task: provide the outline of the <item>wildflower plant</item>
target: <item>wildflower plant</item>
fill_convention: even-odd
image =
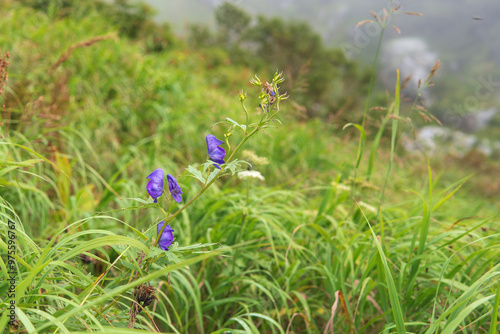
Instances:
[[[175,205],[171,199],[178,203],[183,203],[182,198],[183,191],[174,176],[167,174],[168,192],[164,190],[164,178],[165,172],[159,167],[147,176],[148,182],[146,188],[149,195],[153,200],[153,205],[148,204],[147,206],[159,209],[163,216],[157,225],[156,236],[152,235],[152,228],[145,235],[150,237],[149,253],[141,258],[142,272],[148,272],[150,265],[168,265],[179,260],[171,251],[181,249],[175,242],[175,218],[183,211],[195,202],[218,178],[229,175],[233,175],[247,171],[243,166],[251,163],[238,159],[237,155],[247,140],[265,128],[274,127],[279,123],[277,116],[280,111],[280,102],[288,98],[287,94],[280,94],[278,85],[284,81],[282,73],[276,72],[271,82],[263,82],[256,76],[250,81],[252,85],[260,89],[259,99],[260,113],[258,120],[254,120],[245,105],[247,96],[246,92],[241,91],[239,97],[244,115],[244,121],[239,122],[230,118],[216,124],[225,124],[227,127],[224,134],[209,134],[205,137],[208,155],[207,160],[197,168],[191,165],[186,168],[187,174],[202,182],[202,189],[196,194],[184,194],[189,198],[180,208],[172,212]],[[230,140],[235,131],[239,131],[244,135],[239,143],[233,144]],[[257,171],[259,178],[264,179]],[[160,201],[163,196],[166,201]],[[224,137],[224,141],[218,139]],[[206,244],[199,247],[209,246]]]

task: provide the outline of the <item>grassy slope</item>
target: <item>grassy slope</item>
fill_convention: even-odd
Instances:
[[[368,206],[358,207],[341,187],[330,185],[333,180],[350,186],[357,145],[355,132],[340,132],[341,125],[311,121],[299,123],[285,115],[282,126],[254,139],[248,146],[271,161],[262,170],[267,183],[250,183],[248,196],[245,183],[233,178],[220,182],[173,223],[179,247],[206,241],[230,245],[240,242],[241,246],[166,275],[173,266],[156,268],[152,284],[161,287],[154,321],[162,330],[185,333],[210,332],[226,328],[255,332],[321,333],[332,323],[336,331],[376,333],[391,326],[400,313],[405,319],[407,330],[424,333],[432,324],[451,333],[455,321],[469,333],[491,328],[492,296],[498,284],[498,220],[487,220],[499,209],[490,201],[461,191],[442,205],[440,201],[455,189],[463,171],[454,167],[440,173],[442,181],[429,185],[425,158],[402,159],[390,181],[381,225]],[[226,127],[212,124],[227,117],[243,119],[236,94],[238,87],[253,92],[246,82],[254,73],[224,65],[212,69],[205,56],[181,47],[161,54],[145,54],[140,45],[124,39],[109,39],[74,51],[73,56],[52,72],[51,67],[70,45],[115,31],[98,15],[55,20],[36,12],[13,5],[2,13],[0,45],[12,54],[7,97],[11,113],[8,136],[5,131],[0,148],[4,160],[19,161],[36,158],[34,154],[10,144],[24,145],[53,161],[11,171],[1,176],[2,222],[8,217],[23,225],[18,252],[28,263],[19,263],[19,276],[24,284],[19,306],[27,316],[21,323],[52,331],[56,323],[44,314],[51,314],[62,321],[71,301],[89,307],[85,316],[81,307],[59,327],[82,331],[103,326],[126,326],[132,289],[119,290],[131,277],[125,266],[117,267],[84,303],[85,288],[99,276],[96,268],[69,259],[87,248],[98,250],[110,263],[117,257],[108,247],[114,234],[135,237],[130,226],[146,232],[161,215],[156,209],[129,210],[95,215],[101,212],[135,205],[129,198],[147,199],[145,176],[159,166],[177,177],[188,199],[201,187],[182,171],[186,165],[204,161],[206,154],[204,137],[209,132],[221,137]],[[381,148],[372,183],[358,185],[355,197],[376,207],[383,181],[388,154]],[[382,248],[378,250],[362,210],[382,239]],[[152,329],[151,322],[142,312],[135,326]],[[196,255],[180,250],[174,253],[184,262]],[[105,308],[111,295],[120,307]],[[33,268],[44,259],[49,262],[36,273]],[[380,250],[386,253],[389,268],[379,257]],[[75,268],[71,276],[60,260]],[[398,296],[399,304],[391,301],[390,290]],[[133,264],[135,252],[123,257]],[[332,308],[337,296],[345,301]],[[82,226],[71,224],[90,217]],[[70,224],[69,233],[59,231]],[[470,310],[465,307],[482,300]],[[37,294],[45,289],[45,299]],[[103,242],[90,245],[91,239]],[[2,297],[7,286],[1,285]],[[426,241],[416,235],[427,235]]]

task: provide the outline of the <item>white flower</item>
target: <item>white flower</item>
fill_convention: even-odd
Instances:
[[[360,207],[361,207],[373,213],[377,213],[377,209],[374,207],[362,201],[359,201],[358,203]]]
[[[332,182],[332,186],[333,186],[340,191],[350,192],[351,190],[351,188],[350,187],[343,184],[335,183],[337,182]]]
[[[257,156],[255,152],[247,150],[244,150],[242,153],[242,158],[244,159],[248,159],[252,166],[253,165],[265,165],[269,164],[269,162],[267,158]]]
[[[239,179],[254,178],[258,179],[262,181],[265,181],[265,179],[261,173],[257,171],[241,171],[243,172],[238,172],[237,175]]]

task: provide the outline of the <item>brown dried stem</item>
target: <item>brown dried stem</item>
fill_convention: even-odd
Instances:
[[[71,46],[61,55],[56,63],[51,67],[50,72],[52,72],[63,63],[67,61],[72,55],[75,49],[79,48],[88,47],[100,41],[111,39],[117,39],[117,37],[116,32],[101,36],[98,36],[82,42],[80,42]]]

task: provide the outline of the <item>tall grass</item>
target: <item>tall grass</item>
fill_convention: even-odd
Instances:
[[[167,253],[149,246],[156,235],[156,223],[165,216],[147,197],[145,176],[159,165],[175,173],[185,195],[191,197],[203,188],[183,167],[206,158],[204,135],[213,131],[225,131],[225,125],[211,125],[226,118],[245,119],[235,92],[213,85],[214,72],[204,61],[204,55],[181,47],[154,54],[146,53],[142,46],[125,38],[109,39],[78,49],[52,72],[48,71],[69,47],[115,31],[98,12],[86,17],[47,15],[13,3],[2,7],[0,46],[12,52],[5,98],[8,106],[0,141],[0,221],[1,237],[0,329],[8,328],[8,220],[16,224],[15,270],[17,278],[15,294],[17,326],[9,326],[12,332],[65,333],[99,331],[122,333],[162,332],[188,333],[497,333],[500,298],[500,239],[496,206],[465,192],[467,181],[453,165],[448,172],[458,176],[453,184],[441,178],[426,160],[400,156],[401,161],[414,164],[406,169],[397,165],[398,117],[403,111],[398,85],[381,130],[371,139],[369,132],[365,142],[372,145],[371,155],[357,156],[358,142],[333,126],[317,120],[299,122],[287,116],[249,142],[249,147],[270,162],[256,167],[266,180],[229,178],[218,179],[197,201],[169,222],[175,230],[175,242]],[[157,299],[140,309],[130,329],[130,313],[135,303],[134,289],[149,282]],[[252,95],[246,82],[253,74],[242,68],[227,68],[227,74]],[[349,178],[357,168],[368,176],[363,180]],[[250,118],[257,118],[256,103],[247,105]],[[147,272],[140,261],[156,259]],[[384,137],[384,127],[392,126],[390,139]]]

